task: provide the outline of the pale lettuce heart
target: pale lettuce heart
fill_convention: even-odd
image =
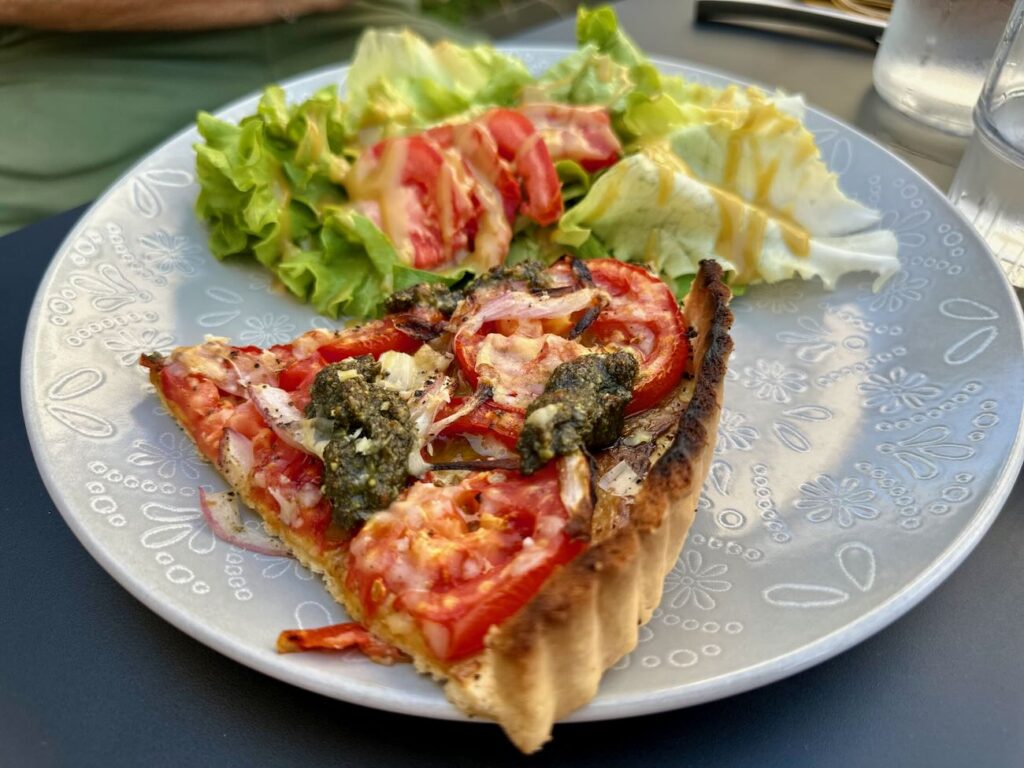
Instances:
[[[876,230],[840,237],[814,236],[783,215],[747,202],[732,193],[699,178],[668,149],[651,146],[620,161],[596,181],[586,196],[560,220],[554,241],[580,249],[594,235],[608,253],[622,260],[646,263],[678,285],[680,278],[696,273],[699,260],[716,257],[733,276],[737,285],[784,280],[796,276],[808,279],[818,275],[829,289],[847,272],[868,271],[879,275],[878,285],[899,269],[896,238],[891,232]]]
[[[827,169],[812,135],[802,124],[803,104],[799,97],[777,95],[771,96],[756,88],[743,89],[728,87],[706,108],[688,110],[689,123],[672,131],[668,137],[672,149],[702,181],[730,190],[755,205],[784,213],[815,237],[831,237],[860,231],[880,222],[880,214],[847,197],[840,189],[836,175]]]

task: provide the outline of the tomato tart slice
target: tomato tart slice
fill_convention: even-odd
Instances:
[[[719,265],[705,261],[682,308],[665,285],[644,268],[612,260],[501,267],[457,289],[424,284],[392,296],[387,316],[350,329],[310,331],[290,343],[265,349],[232,345],[224,338],[142,359],[163,402],[243,502],[255,510],[286,550],[323,577],[328,589],[345,607],[355,623],[310,631],[284,631],[277,644],[281,651],[358,647],[382,662],[409,656],[418,668],[444,682],[447,695],[462,711],[496,720],[520,749],[533,752],[549,738],[553,722],[592,699],[603,672],[636,645],[638,632],[660,600],[663,579],[680,553],[710,461],[731,342],[729,296]],[[212,527],[228,536],[239,529],[224,495],[206,499]]]

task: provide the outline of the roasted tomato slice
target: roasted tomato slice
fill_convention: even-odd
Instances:
[[[370,321],[362,325],[341,331],[335,339],[318,348],[319,355],[328,363],[337,362],[347,358],[370,354],[376,358],[386,351],[394,351],[412,354],[422,346],[422,339],[401,329],[405,316],[393,315],[379,320]]]
[[[509,448],[514,449],[523,425],[523,415],[519,412],[504,408],[491,401],[486,401],[473,410],[450,423],[439,433],[439,437],[450,437],[462,435],[469,435],[493,437]],[[465,405],[466,399],[461,397],[454,397],[440,412],[437,417],[438,421],[450,416]]]
[[[454,660],[482,649],[487,629],[504,621],[525,604],[558,566],[574,558],[585,546],[564,531],[569,514],[560,500],[557,468],[549,466],[527,479],[514,474],[477,473],[457,485],[441,487],[419,482],[387,510],[374,515],[350,544],[347,584],[359,594],[366,615],[371,618],[390,605],[414,618],[431,653],[441,660]]]
[[[282,631],[278,636],[277,649],[280,654],[300,651],[321,650],[337,651],[351,649],[357,649],[375,662],[387,665],[409,660],[408,656],[398,649],[372,635],[358,623],[349,622],[305,630],[298,629]]]
[[[578,318],[601,302],[601,293],[591,287],[561,295],[535,295],[511,285],[505,292],[488,290],[485,295],[477,295],[464,304],[452,321],[456,328],[453,349],[464,377],[474,387],[483,384],[492,387],[494,401],[507,409],[523,412],[532,400],[539,396],[551,374],[558,365],[588,352],[587,348],[577,340],[569,338]]]
[[[429,333],[430,324],[440,319],[440,315],[418,312],[397,314],[377,321],[371,321],[360,326],[340,331],[334,338],[318,347],[316,351],[287,365],[278,376],[277,386],[292,394],[292,399],[297,408],[304,408],[308,402],[308,394],[316,375],[325,365],[352,357],[370,354],[375,358],[388,351],[415,353],[423,343],[422,336]],[[286,359],[295,357],[288,347],[282,355]]]
[[[326,364],[325,360],[318,352],[293,363],[279,373],[278,386],[288,392],[307,391],[316,375]]]
[[[566,160],[577,161],[586,171],[593,171],[613,165],[622,154],[622,147],[611,126],[607,110],[597,106],[578,106],[544,102],[525,104],[517,109],[529,119],[542,138],[553,161]]]
[[[667,285],[643,267],[611,259],[601,259],[587,262],[595,284],[609,295],[610,300],[591,325],[584,340],[606,347],[635,350],[641,362],[639,375],[627,413],[634,413],[655,406],[679,384],[690,353],[685,321],[673,293]]]
[[[468,302],[453,320],[458,326],[453,341],[455,355],[466,380],[473,386],[484,384],[492,387],[495,403],[509,410],[522,411],[541,393],[555,366],[595,350],[631,350],[641,363],[633,398],[626,411],[633,413],[651,407],[663,399],[680,381],[689,353],[685,322],[671,290],[643,267],[609,259],[587,261],[595,288],[582,287],[572,292],[545,296],[512,289],[490,294],[475,302]],[[550,270],[559,283],[571,279],[570,266],[561,262]],[[576,338],[571,338],[580,327],[580,321],[595,311],[588,328]]]
[[[502,157],[514,163],[517,175],[523,180],[526,202],[522,209],[524,215],[542,225],[551,224],[558,220],[563,211],[560,183],[547,147],[529,119],[519,112],[508,109],[493,109],[482,118],[487,129],[494,138]]]
[[[189,374],[183,366],[171,365],[160,369],[160,389],[164,396],[179,412],[186,421],[187,428],[203,454],[211,461],[217,461],[224,426],[234,413],[234,406],[211,381],[201,376]]]

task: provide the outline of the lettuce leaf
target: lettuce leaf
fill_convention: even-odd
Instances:
[[[593,84],[599,72],[606,89],[570,87],[564,95],[570,99],[596,99],[612,108],[621,138],[639,145],[667,138],[673,151],[705,182],[728,189],[749,202],[789,212],[795,221],[815,235],[834,236],[862,230],[879,222],[879,214],[846,197],[839,188],[837,179],[825,166],[812,135],[803,124],[804,106],[802,99],[780,93],[769,94],[755,87],[715,89],[659,73],[619,28],[613,11],[606,7],[591,11],[580,9],[577,20],[577,36],[582,49],[543,77],[564,83],[571,68],[575,85]]]
[[[674,153],[704,182],[726,188],[750,203],[778,211],[785,211],[802,227],[817,236],[838,236],[862,230],[880,222],[880,214],[847,197],[839,188],[837,176],[825,166],[813,136],[802,123],[803,103],[798,97],[779,98],[770,96],[755,88],[742,89],[732,86],[723,91],[705,108],[692,110],[689,119],[668,134],[668,141]]]
[[[395,133],[407,132],[481,106],[514,103],[523,85],[533,79],[521,62],[486,46],[463,47],[447,42],[431,45],[408,31],[369,31],[361,39],[347,81],[347,100],[342,100],[334,86],[323,89],[301,104],[289,106],[280,87],[266,88],[255,113],[235,125],[201,112],[196,120],[203,143],[195,145],[197,174],[201,189],[195,211],[208,223],[211,252],[218,258],[250,254],[273,273],[289,291],[329,317],[378,315],[388,293],[423,281],[456,281],[468,271],[457,267],[439,275],[405,265],[386,236],[366,217],[346,204],[345,178],[361,143]],[[573,181],[582,194],[578,174]]]
[[[371,30],[361,37],[346,81],[347,99],[346,126],[351,134],[361,133],[364,144],[382,137],[410,132],[482,106],[510,105],[516,102],[522,87],[534,80],[523,63],[486,45],[467,47],[444,41],[432,45],[408,30]]]
[[[555,169],[559,178],[563,202],[568,204],[585,195],[591,186],[592,180],[591,175],[578,163],[568,158],[555,162]]]
[[[844,272],[867,268],[884,276],[895,270],[895,241],[891,233],[863,232],[880,221],[880,214],[845,196],[821,157],[813,136],[803,124],[804,105],[801,98],[733,86],[720,90],[659,73],[620,28],[611,8],[578,11],[577,34],[581,49],[548,71],[527,93],[608,106],[617,132],[632,153],[600,178],[562,219],[553,239],[587,257],[608,252],[618,258],[651,263],[684,294],[701,258],[716,257],[733,271],[734,285],[818,275],[830,286]]]
[[[374,316],[390,291],[429,279],[446,279],[404,266],[386,236],[366,217],[345,206],[346,197],[342,182],[349,165],[343,153],[347,134],[343,124],[345,110],[334,88],[321,90],[304,103],[289,108],[279,87],[268,88],[255,113],[236,126],[201,112],[198,119],[199,132],[207,143],[196,145],[197,173],[201,187],[196,210],[209,223],[211,251],[219,258],[249,253],[270,270],[288,290],[326,315]]]
[[[197,116],[198,131],[206,143],[195,145],[197,174],[201,189],[196,205],[197,213],[210,224],[210,248],[218,258],[251,251],[267,266],[272,266],[288,247],[300,241],[316,227],[321,207],[342,203],[346,196],[340,184],[349,165],[341,153],[341,108],[334,89],[324,89],[302,104],[288,109],[281,89],[272,86],[265,93],[255,114],[234,125],[202,112]]]
[[[645,137],[663,135],[686,119],[689,108],[710,102],[714,94],[714,89],[659,72],[619,27],[614,11],[607,6],[591,10],[580,7],[577,13],[577,38],[579,49],[544,73],[534,84],[523,89],[524,99],[532,101],[548,100],[578,104],[602,105],[608,108],[618,135],[627,143]]]
[[[878,273],[882,281],[899,269],[896,240],[892,232],[876,230],[839,237],[816,237],[781,213],[748,202],[728,190],[700,179],[666,147],[649,147],[620,161],[596,181],[585,198],[562,217],[553,239],[586,256],[605,250],[618,259],[648,264],[681,290],[703,258],[717,258],[740,285],[784,280],[796,276],[808,279],[818,275],[829,289],[846,272],[866,270]]]

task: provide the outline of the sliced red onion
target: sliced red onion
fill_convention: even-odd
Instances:
[[[575,339],[582,335],[597,318],[603,309],[602,305],[596,304],[587,309],[575,324],[567,336],[570,340]]]
[[[268,490],[272,497],[277,501],[279,508],[278,515],[282,522],[291,527],[294,527],[301,522],[301,517],[299,503],[296,499],[290,496],[286,495],[284,491],[278,488],[269,488]]]
[[[250,440],[233,429],[228,428],[224,430],[220,446],[219,466],[226,479],[233,488],[247,488],[254,465],[253,448]]]
[[[508,470],[518,471],[520,467],[520,458],[514,457],[475,459],[433,463],[427,465],[432,471],[447,470],[475,471]]]
[[[446,417],[431,424],[425,434],[426,442],[430,442],[448,426],[464,416],[472,412],[483,405],[492,395],[490,388],[480,387],[471,397],[467,398],[463,405],[454,412]]]
[[[235,500],[235,492],[229,491],[208,494],[200,487],[199,495],[202,512],[208,526],[215,536],[228,543],[247,550],[271,556],[290,556],[288,549],[279,539],[270,536],[265,531],[246,528],[243,524]]]
[[[317,426],[318,419],[307,419],[301,411],[293,404],[290,394],[282,389],[263,384],[255,384],[248,387],[247,393],[266,423],[283,442],[298,450],[323,458],[323,451],[327,444],[329,438],[320,435]]]
[[[229,355],[224,356],[234,373],[237,380],[234,384],[232,393],[243,397],[247,388],[254,385],[266,383],[280,367],[273,353],[267,349],[255,355],[245,354],[233,357]],[[227,387],[225,391],[231,391]]]
[[[595,288],[584,288],[569,293],[552,296],[539,296],[523,291],[513,291],[505,293],[489,301],[466,318],[457,333],[475,333],[484,323],[495,320],[510,318],[524,320],[566,316],[588,307],[603,304],[607,298],[605,293]]]
[[[509,449],[507,445],[499,440],[488,435],[479,435],[465,434],[461,436],[470,446],[477,455],[488,458],[509,458],[515,455],[514,452]]]
[[[558,459],[559,487],[559,495],[563,505],[568,512],[571,524],[588,532],[594,506],[591,481],[591,470],[589,462],[582,452],[576,452]]]
[[[409,473],[420,478],[431,466],[423,460],[420,452],[436,435],[433,430],[435,416],[442,406],[449,402],[455,382],[448,376],[438,375],[434,381],[416,398],[409,403],[411,418],[418,437],[409,458]]]
[[[641,480],[639,476],[625,460],[617,463],[602,476],[598,482],[598,487],[610,494],[621,497],[632,497],[638,492],[641,485]]]

